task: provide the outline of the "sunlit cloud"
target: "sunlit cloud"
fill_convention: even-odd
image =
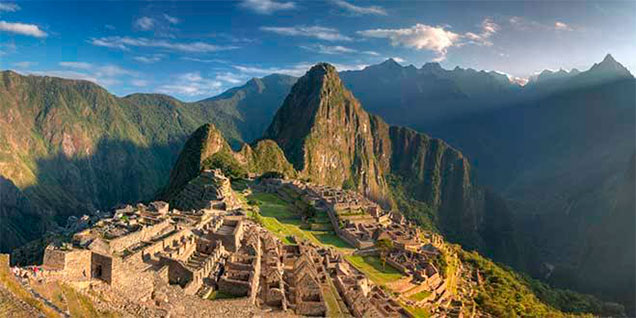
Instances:
[[[500,28],[500,26],[488,18],[487,18],[482,21],[481,28],[483,29],[478,34],[470,32],[465,33],[464,36],[467,39],[472,43],[480,45],[490,46],[493,44],[490,40],[491,36],[495,34]]]
[[[567,31],[572,31],[573,29],[567,24],[563,22],[557,21],[556,21],[554,25],[554,27],[556,30]]]
[[[173,42],[165,40],[160,40],[144,38],[137,38],[114,36],[109,37],[91,38],[89,42],[96,46],[99,46],[123,50],[128,50],[132,47],[143,47],[158,48],[176,51],[196,53],[206,53],[226,50],[237,49],[237,46],[224,46],[216,45],[204,42],[192,42],[188,43],[180,42]]]
[[[295,36],[315,38],[317,39],[329,41],[351,41],[351,38],[340,33],[337,29],[325,27],[317,26],[296,26],[292,27],[261,27],[260,29],[264,31],[274,33],[285,36]]]
[[[343,0],[331,0],[334,4],[351,14],[358,15],[387,15],[387,12],[382,7],[378,6],[357,6]]]
[[[460,35],[444,28],[443,26],[431,26],[417,23],[414,27],[398,29],[375,29],[360,31],[357,33],[365,37],[376,38],[387,38],[393,46],[402,46],[422,50],[428,50],[436,52],[439,57],[444,57],[448,48],[454,45],[460,39]]]
[[[7,21],[0,21],[0,32],[5,32],[12,33],[40,38],[47,37],[47,33],[41,30],[37,25],[32,24],[5,22]]]
[[[270,0],[243,0],[240,5],[242,7],[250,10],[256,13],[263,14],[271,14],[278,11],[291,10],[296,8],[295,2],[286,2]]]

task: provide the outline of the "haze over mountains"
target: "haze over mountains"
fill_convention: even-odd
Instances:
[[[63,225],[69,215],[152,198],[160,191],[186,139],[197,127],[211,121],[234,149],[263,136],[274,140],[294,167],[317,181],[338,186],[352,186],[386,204],[414,207],[410,216],[470,248],[478,248],[490,256],[559,284],[609,296],[633,307],[634,229],[634,220],[633,171],[636,96],[633,76],[609,55],[586,72],[544,72],[523,87],[508,80],[503,74],[465,69],[443,70],[437,63],[427,63],[422,67],[402,66],[392,60],[357,71],[341,72],[340,77],[328,66],[315,71],[317,83],[302,83],[288,95],[297,78],[275,75],[253,80],[218,96],[189,104],[164,95],[136,94],[119,98],[92,83],[3,72],[0,87],[0,169],[3,185],[0,192],[4,203],[0,212],[2,250],[9,250],[39,236],[54,221]],[[599,259],[615,259],[616,266],[609,267]],[[484,190],[476,184],[491,186],[493,191]],[[414,130],[389,125],[406,125]],[[427,132],[439,140],[417,132]]]

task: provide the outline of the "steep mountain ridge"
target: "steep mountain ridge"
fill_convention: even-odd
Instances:
[[[408,208],[394,198],[388,179],[397,181],[397,187],[404,189],[407,197],[417,201],[431,213],[418,220],[440,229],[451,240],[473,248],[478,248],[490,255],[506,256],[512,262],[517,262],[514,241],[509,232],[509,224],[498,224],[494,226],[485,223],[493,213],[509,214],[504,204],[495,211],[486,209],[493,200],[484,191],[474,185],[471,179],[470,165],[460,152],[449,146],[445,142],[407,128],[390,126],[377,116],[368,115],[357,100],[343,85],[333,67],[327,64],[317,64],[298,80],[276,115],[265,136],[277,142],[295,167],[312,181],[329,185],[355,188],[381,203],[396,206],[401,210]],[[510,242],[509,246],[498,244],[498,239]],[[490,242],[495,248],[491,249],[487,247]],[[406,215],[417,219],[418,215]]]
[[[334,67],[327,64],[318,64],[310,69],[307,74],[298,80],[276,114],[270,126],[266,132],[264,137],[276,141],[281,147],[296,169],[310,177],[312,181],[334,186],[353,186],[378,202],[388,205],[390,200],[389,192],[378,163],[374,157],[374,143],[369,116],[361,107],[358,101],[343,86]]]

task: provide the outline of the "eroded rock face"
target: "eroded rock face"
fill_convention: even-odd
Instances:
[[[389,191],[380,166],[374,155],[374,140],[369,116],[349,91],[345,89],[334,67],[327,64],[318,64],[308,71],[306,75],[300,78],[277,113],[265,136],[274,140],[279,144],[295,168],[315,182],[333,186],[354,187],[375,200],[386,203],[390,201]]]

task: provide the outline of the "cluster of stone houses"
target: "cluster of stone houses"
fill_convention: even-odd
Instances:
[[[254,305],[304,316],[324,316],[330,314],[326,298],[335,299],[341,309],[356,317],[411,317],[394,296],[372,282],[334,249],[303,242],[292,245],[283,244],[277,237],[247,217],[230,186],[230,181],[218,171],[204,171],[198,178],[190,182],[174,201],[182,207],[192,208],[182,210],[171,208],[170,204],[161,201],[118,208],[88,228],[75,234],[71,243],[50,244],[44,253],[43,274],[50,278],[102,284],[131,299],[150,299],[158,280],[178,288],[185,294],[208,298],[213,292],[247,298]],[[311,206],[317,211],[326,213],[337,234],[352,245],[370,252],[377,240],[388,239],[395,245],[387,257],[387,262],[419,285],[408,293],[428,290],[432,295],[414,306],[448,297],[445,281],[430,260],[440,252],[435,248],[441,244],[441,237],[429,234],[424,244],[424,234],[398,213],[384,211],[376,204],[356,193],[293,180],[265,179],[259,185],[262,190],[274,192],[303,209]]]

